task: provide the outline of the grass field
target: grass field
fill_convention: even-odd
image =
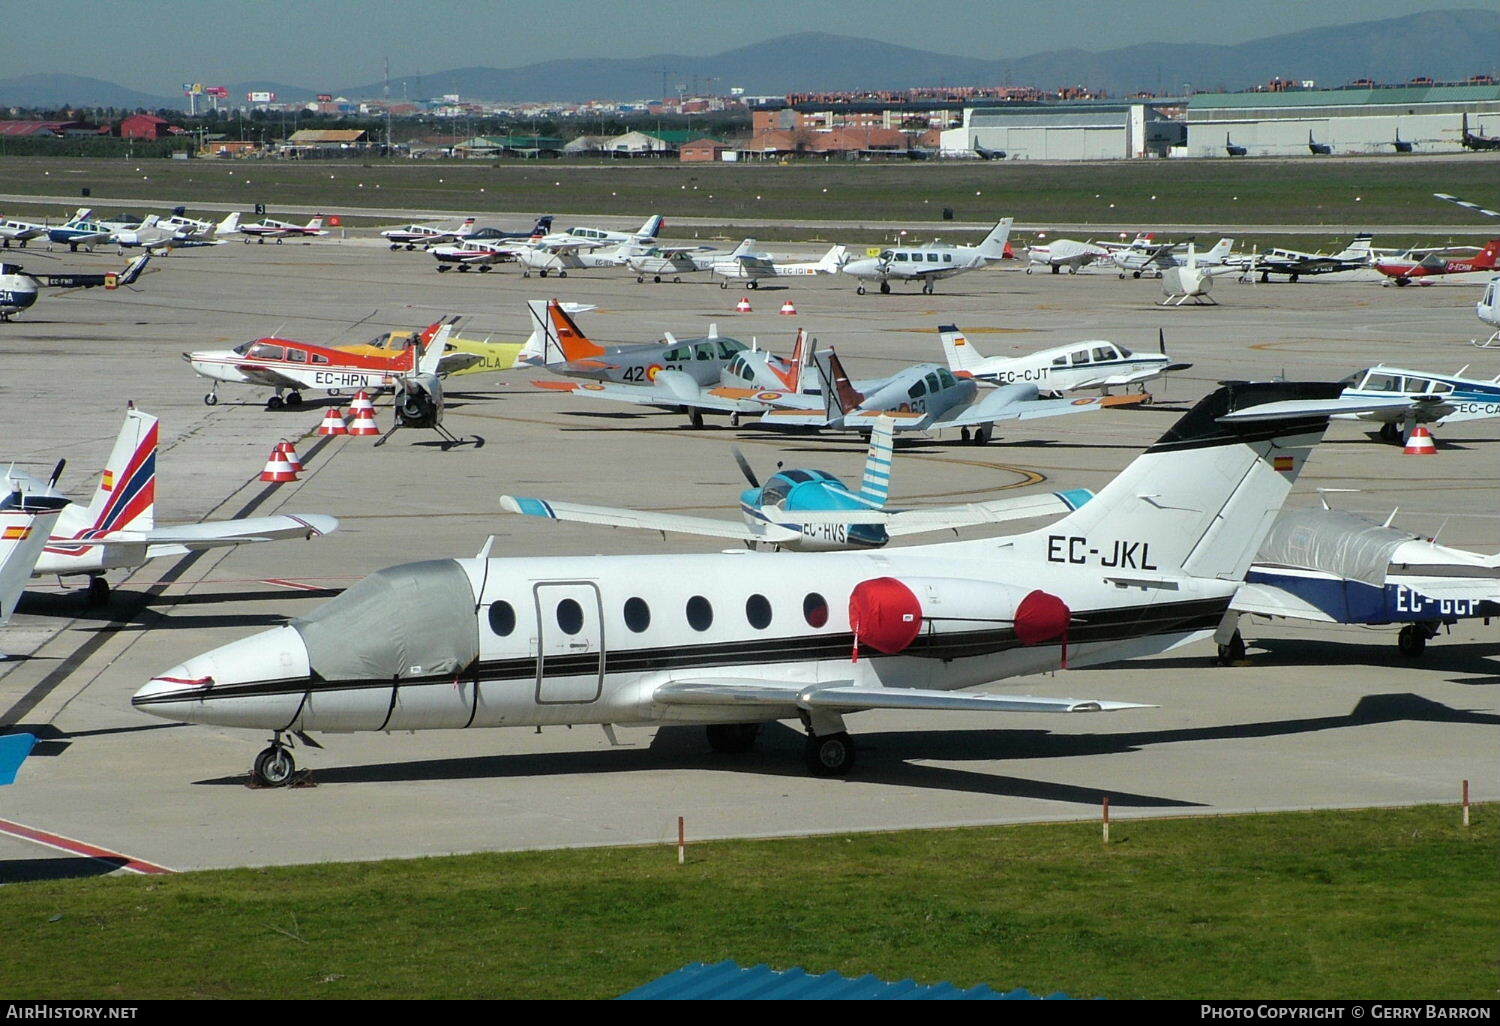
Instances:
[[[801,220],[937,221],[948,206],[959,221],[987,221],[1011,214],[1024,222],[1266,224],[1368,226],[1403,224],[1487,226],[1485,218],[1431,198],[1434,192],[1456,193],[1493,207],[1500,199],[1500,162],[1481,155],[1440,159],[1217,160],[1104,162],[1057,165],[1020,162],[748,165],[618,164],[573,165],[552,162],[372,163],[0,158],[0,193],[75,196],[87,186],[95,197],[167,199],[174,203],[229,202],[320,206],[337,213],[341,206],[392,207],[474,212],[529,211],[569,214],[624,214]]]
[[[1097,824],[1060,824],[698,844],[680,868],[670,847],[588,849],[24,884],[0,888],[0,992],[9,998],[275,997],[611,997],[692,961],[725,960],[828,971],[1107,997],[1495,998],[1500,887],[1495,806],[1480,806],[1467,832],[1451,807],[1116,822],[1113,845],[1102,847]]]

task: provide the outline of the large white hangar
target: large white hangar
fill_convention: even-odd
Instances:
[[[1273,92],[1195,94],[1186,107],[1187,147],[1172,154],[1190,157],[1449,152],[1462,150],[1465,120],[1471,133],[1487,136],[1500,135],[1500,85],[1424,85],[1324,90],[1302,89]]]
[[[941,146],[944,153],[997,156],[1003,153],[1007,159],[1075,160],[1123,159],[1167,155],[1170,148],[1183,143],[1182,123],[1166,117],[1150,104],[1141,102],[1121,103],[1093,102],[1069,104],[1012,105],[965,108],[963,126],[942,132]]]

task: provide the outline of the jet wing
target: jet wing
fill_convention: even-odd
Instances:
[[[1001,388],[990,392],[966,407],[951,409],[933,420],[933,427],[956,427],[980,425],[1005,420],[1025,420],[1077,413],[1097,412],[1105,407],[1104,397],[1047,400],[1020,398],[1011,389]]]
[[[1056,698],[855,685],[852,681],[810,685],[766,680],[730,678],[674,681],[655,688],[653,701],[668,706],[733,706],[773,710],[813,710],[848,711],[886,709],[1003,712],[1044,712],[1057,713],[1115,711],[1153,706],[1088,699]]]
[[[798,537],[797,532],[769,524],[764,531],[756,532],[742,522],[708,518],[552,501],[535,498],[501,495],[500,506],[507,512],[542,518],[638,529],[749,541],[791,541]]]
[[[1395,414],[1390,418],[1398,420],[1415,405],[1427,406],[1415,402],[1413,398],[1346,396],[1332,399],[1294,400],[1266,403],[1248,407],[1217,417],[1218,421],[1230,423],[1288,419],[1302,417],[1321,417],[1368,414]]]

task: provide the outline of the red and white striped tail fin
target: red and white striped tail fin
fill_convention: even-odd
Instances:
[[[88,507],[80,511],[76,505],[67,507],[59,527],[64,534],[87,530],[102,534],[120,531],[150,531],[154,526],[156,471],[155,461],[159,435],[158,419],[131,406],[127,407],[126,416]]]

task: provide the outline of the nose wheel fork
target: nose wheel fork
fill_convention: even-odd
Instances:
[[[282,735],[279,731],[274,733],[269,746],[257,755],[252,765],[251,776],[252,784],[257,787],[274,788],[287,786],[294,777],[296,770],[295,762],[288,747],[282,740]]]

